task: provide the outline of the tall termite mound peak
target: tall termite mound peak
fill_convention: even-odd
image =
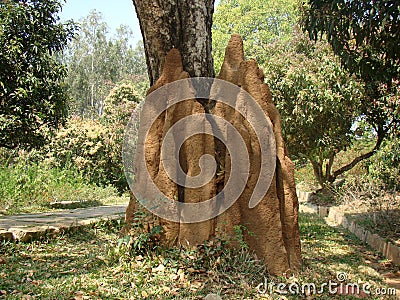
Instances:
[[[240,224],[245,226],[250,233],[245,236],[250,249],[254,250],[258,257],[264,259],[270,273],[275,274],[281,274],[290,269],[298,269],[301,263],[300,240],[298,222],[298,202],[295,189],[294,166],[288,155],[283,139],[281,125],[280,116],[272,100],[268,85],[264,83],[264,74],[254,60],[244,61],[243,41],[239,35],[233,35],[226,49],[224,61],[218,78],[232,83],[241,87],[255,99],[271,122],[276,145],[276,168],[271,186],[261,202],[255,208],[249,209],[249,201],[260,172],[260,146],[256,135],[245,118],[222,103],[217,101],[213,113],[222,116],[237,127],[247,137],[246,141],[250,157],[250,176],[245,189],[238,201],[224,214],[218,217],[219,223],[236,225]],[[224,179],[229,178],[229,154],[225,160],[227,172]],[[236,106],[246,106],[239,95]]]
[[[298,222],[298,203],[295,188],[293,164],[289,158],[283,141],[279,115],[272,101],[268,86],[264,82],[264,75],[254,60],[244,61],[243,41],[239,35],[233,35],[226,49],[225,59],[218,78],[241,87],[254,98],[270,121],[276,146],[276,168],[272,171],[273,179],[268,191],[259,204],[253,208],[249,208],[249,201],[260,174],[261,167],[261,153],[260,144],[252,126],[247,120],[245,115],[241,115],[236,109],[218,101],[218,88],[210,90],[212,97],[217,100],[209,113],[229,121],[242,136],[247,148],[250,164],[250,174],[245,188],[238,200],[225,212],[211,220],[191,224],[177,223],[158,218],[157,223],[163,226],[164,232],[163,240],[169,245],[179,245],[192,246],[200,244],[218,234],[234,234],[236,226],[241,225],[246,228],[244,235],[250,250],[254,251],[259,259],[263,259],[270,274],[279,275],[299,268],[301,264],[300,242]],[[205,134],[192,136],[183,144],[179,157],[180,164],[188,176],[196,176],[200,173],[199,160],[205,153],[214,156],[219,169],[212,180],[200,188],[181,188],[169,178],[160,160],[161,146],[166,133],[176,122],[189,115],[206,113],[203,105],[195,99],[193,90],[193,98],[172,106],[159,116],[152,126],[145,142],[145,154],[148,172],[156,185],[167,197],[186,203],[201,202],[211,198],[224,189],[230,177],[231,163],[230,154],[219,140]],[[149,89],[149,93],[171,82],[190,77],[184,70],[178,49],[172,49],[167,56],[162,74],[155,84]],[[138,207],[136,198],[132,195],[126,213],[126,223],[131,224],[134,219],[134,214]],[[239,93],[236,100],[236,108],[249,106],[244,97]],[[144,184],[140,170],[135,176],[135,184]],[[178,97],[182,90],[176,90],[173,97]],[[165,104],[172,100],[165,94]],[[187,128],[187,133],[191,132],[191,128]]]

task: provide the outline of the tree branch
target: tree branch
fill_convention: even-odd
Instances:
[[[362,161],[369,158],[375,154],[380,148],[383,141],[386,135],[386,131],[380,131],[380,133],[378,132],[376,144],[372,150],[355,158],[352,162],[337,170],[333,173],[333,177],[335,180],[338,176],[351,169],[357,164]]]

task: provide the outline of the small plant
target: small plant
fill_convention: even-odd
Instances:
[[[234,234],[235,234],[233,238],[234,242],[239,246],[239,249],[246,250],[250,249],[246,242],[245,239],[244,235],[247,234],[251,236],[252,235],[253,235],[247,228],[246,226],[242,225],[237,225],[233,227],[234,229]]]
[[[162,226],[158,225],[154,225],[154,216],[150,215],[147,211],[140,210],[135,212],[135,216],[134,221],[130,230],[128,238],[129,236],[129,243],[130,251],[135,255],[148,255],[159,250],[161,245],[160,238],[162,234],[163,230]]]

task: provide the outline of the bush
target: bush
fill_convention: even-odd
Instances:
[[[370,159],[368,167],[369,175],[373,180],[376,180],[384,185],[386,188],[399,190],[400,186],[400,144],[399,139],[395,137],[390,140],[386,141],[382,146],[380,150]]]
[[[136,104],[140,102],[141,98],[135,87],[132,82],[126,81],[122,81],[114,88],[111,91],[105,100],[103,112],[102,121],[108,124],[123,123],[120,125],[126,126],[132,113],[136,106]]]
[[[121,154],[122,152],[120,140],[124,129],[108,127],[95,120],[83,120],[77,116],[68,120],[66,127],[60,129],[49,146],[48,150],[47,161],[53,166],[57,168],[67,168],[71,165],[84,175],[89,181],[101,186],[113,185],[121,192],[125,190],[127,185],[123,170]]]
[[[87,177],[90,182],[105,186],[110,184],[114,186],[121,192],[126,191],[128,187],[123,168],[122,155],[122,149],[125,127],[140,98],[130,82],[122,82],[113,89],[105,100],[103,114],[100,120],[86,120],[76,116],[69,119],[65,127],[61,128],[53,139],[48,149],[49,154],[47,158],[55,167],[64,168],[70,164]]]

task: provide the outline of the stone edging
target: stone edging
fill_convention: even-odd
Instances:
[[[324,218],[328,225],[333,226],[341,225],[342,226],[357,236],[361,241],[366,243],[375,250],[381,253],[395,264],[400,265],[400,247],[389,241],[385,240],[377,234],[372,233],[347,217],[345,216],[343,207],[337,206],[328,207],[313,205],[309,203],[305,203],[304,199],[300,199],[301,194],[299,196],[300,203],[299,210],[300,212],[317,214],[319,217]]]
[[[61,233],[75,230],[85,226],[88,226],[101,221],[109,221],[116,220],[124,218],[124,214],[116,214],[103,217],[96,217],[84,219],[77,219],[72,222],[68,222],[64,224],[60,225],[41,225],[29,226],[25,227],[19,226],[11,227],[5,230],[0,228],[0,241],[27,242],[39,239],[45,236],[56,236]]]

